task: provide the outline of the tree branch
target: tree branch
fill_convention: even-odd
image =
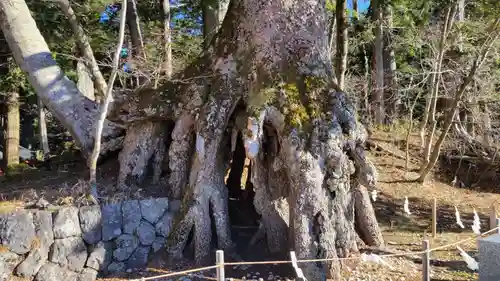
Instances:
[[[481,50],[474,61],[468,74],[464,79],[457,91],[455,93],[453,102],[451,107],[445,116],[444,128],[435,145],[434,146],[430,160],[421,173],[417,181],[424,182],[427,175],[435,165],[440,153],[441,147],[452,125],[454,116],[458,108],[458,104],[462,98],[468,85],[472,82],[474,77],[486,58],[493,45],[500,35],[500,18],[497,18],[489,27],[487,31],[488,37],[484,42],[480,49]]]
[[[99,68],[88,39],[82,27],[79,23],[77,18],[68,0],[55,0],[59,5],[62,11],[68,19],[72,29],[75,34],[76,41],[78,46],[80,50],[85,59],[85,63],[90,70],[95,80],[99,93],[103,98],[106,94],[107,90],[107,84]]]
[[[90,170],[90,180],[92,191],[92,195],[96,201],[98,197],[96,183],[96,169],[98,157],[100,152],[101,142],[101,137],[103,129],[104,121],[105,121],[109,105],[112,99],[113,85],[117,75],[118,71],[121,50],[123,45],[124,39],[126,19],[127,0],[123,0],[121,17],[120,21],[120,25],[119,38],[113,61],[113,67],[111,75],[109,79],[109,86],[106,93],[104,102],[101,107],[94,140],[94,146],[91,157],[89,162]]]

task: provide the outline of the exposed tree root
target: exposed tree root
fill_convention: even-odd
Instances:
[[[355,224],[356,230],[359,236],[367,246],[380,246],[384,244],[383,236],[378,225],[373,207],[371,202],[369,196],[368,192],[365,187],[354,181],[351,185],[353,189],[355,204]]]
[[[119,155],[120,169],[118,177],[118,188],[122,189],[126,189],[131,186],[136,186],[141,184],[146,175],[149,162],[153,159],[153,183],[158,183],[162,170],[162,164],[165,153],[166,126],[164,122],[158,121],[156,122],[146,121],[144,122],[136,122],[130,125],[127,131],[123,145],[123,148]]]
[[[172,140],[168,151],[170,175],[169,180],[171,198],[180,199],[184,193],[185,187],[188,183],[188,177],[192,160],[192,156],[194,148],[194,117],[190,114],[184,114],[176,121],[174,129],[172,133]]]
[[[256,156],[252,151],[247,151],[247,155],[251,158],[251,181],[253,184],[255,192],[254,203],[256,210],[261,216],[259,228],[249,244],[250,247],[259,240],[265,238],[267,243],[268,248],[271,253],[287,253],[289,248],[288,233],[289,222],[288,187],[290,184],[281,161],[277,158],[278,154],[278,137],[275,133],[264,130],[263,123],[257,128],[260,132],[257,136],[251,135],[254,139],[250,138],[246,138],[247,146],[247,150],[252,149],[248,147],[253,142],[261,148]],[[247,137],[249,134],[244,133]]]
[[[256,191],[254,205],[262,217],[261,231],[271,251],[295,250],[298,258],[329,258],[344,257],[357,253],[355,226],[355,202],[351,185],[352,178],[371,187],[376,179],[373,167],[362,153],[367,134],[356,120],[354,109],[344,94],[335,91],[338,87],[330,80],[333,75],[324,31],[326,27],[326,12],[324,3],[296,0],[286,4],[279,1],[255,0],[232,1],[220,32],[198,65],[191,66],[179,77],[193,84],[177,84],[173,78],[160,94],[141,96],[131,108],[131,118],[146,118],[142,114],[157,118],[168,116],[174,120],[195,116],[194,126],[196,134],[194,157],[188,155],[188,122],[178,121],[170,152],[175,156],[170,166],[174,175],[171,181],[177,194],[183,194],[183,208],[167,241],[167,251],[173,256],[182,255],[192,230],[196,263],[204,263],[211,259],[211,243],[216,233],[217,249],[223,249],[228,254],[234,253],[229,229],[228,192],[224,184],[224,174],[234,139],[229,122],[237,104],[241,101],[245,104],[243,127],[236,117],[235,127],[244,138],[246,155],[251,161],[251,181]],[[300,264],[308,280],[321,281],[339,276],[341,263],[337,261]],[[210,85],[210,93],[205,96],[201,90],[206,83]],[[176,171],[175,163],[183,163]],[[202,107],[197,116],[196,107]],[[167,95],[171,91],[177,95]]]

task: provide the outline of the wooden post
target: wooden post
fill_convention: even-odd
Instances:
[[[494,202],[491,207],[490,220],[490,230],[491,230],[497,227],[497,214],[496,205]]]
[[[432,237],[435,238],[437,233],[437,200],[435,197],[433,201],[432,212]]]
[[[429,240],[423,240],[422,245],[422,249],[424,252],[422,255],[422,280],[425,281],[430,281],[430,252],[427,251],[430,249],[429,242]]]
[[[218,265],[218,266],[216,270],[217,277],[217,281],[225,281],[224,261],[224,252],[221,250],[217,250],[216,253],[216,265]]]

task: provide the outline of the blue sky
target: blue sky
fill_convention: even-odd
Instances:
[[[102,23],[106,22],[110,19],[109,14],[114,14],[117,10],[109,6],[105,7],[105,11],[101,14],[100,18],[100,22]],[[359,11],[364,14],[368,9],[370,4],[370,0],[358,0]],[[180,19],[184,18],[184,14],[180,13],[176,13],[173,18]],[[347,0],[347,5],[348,9],[352,9],[352,6],[353,0]],[[170,0],[171,5],[174,6],[178,5],[179,0]],[[172,22],[172,26],[173,28],[173,24]]]
[[[358,4],[360,12],[362,13],[366,12],[370,4],[370,0],[358,0]],[[109,20],[109,18],[108,13],[112,12],[111,13],[116,12],[116,8],[113,12],[110,8],[109,6],[105,9],[106,11],[101,14],[100,22],[105,22]],[[352,9],[352,6],[353,0],[347,0],[347,5],[348,9]],[[179,0],[170,0],[171,5],[173,6],[177,5],[178,1]],[[173,17],[180,19],[181,19],[185,16],[182,14],[177,14]]]
[[[370,3],[370,0],[358,0],[358,4],[360,12],[363,13],[367,11],[369,7]],[[352,9],[352,0],[348,0],[347,3],[347,5],[348,9]]]

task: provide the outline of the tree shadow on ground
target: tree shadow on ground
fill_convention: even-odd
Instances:
[[[497,183],[500,181],[500,174],[497,166],[478,160],[474,161],[470,161],[466,159],[462,161],[458,158],[443,156],[439,158],[439,172],[435,175],[437,179],[443,182],[456,182],[456,186],[487,192],[496,193],[500,193]]]
[[[378,222],[383,225],[389,226],[388,231],[401,231],[421,233],[431,231],[432,215],[432,200],[423,200],[422,198],[412,197],[408,198],[411,215],[405,214],[403,209],[404,199],[398,199],[386,194],[382,193],[377,196],[377,201],[373,202]],[[441,202],[437,202],[437,233],[449,232],[454,233],[462,233],[465,231],[471,231],[471,227],[474,215],[472,212],[466,212],[459,210],[461,220],[466,228],[462,229],[456,222],[455,207]],[[481,231],[483,232],[489,229],[489,214],[478,212],[481,224]]]

